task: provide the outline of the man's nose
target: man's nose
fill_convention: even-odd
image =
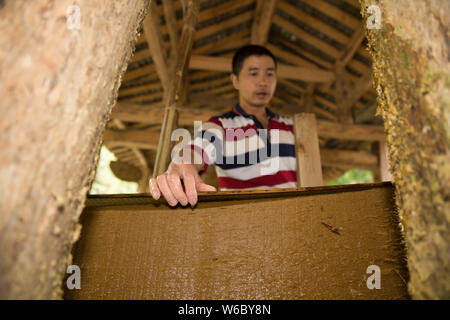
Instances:
[[[258,80],[258,85],[261,86],[266,86],[267,84],[267,77],[263,75],[259,77]]]

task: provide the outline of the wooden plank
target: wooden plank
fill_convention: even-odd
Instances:
[[[200,193],[198,205],[193,209],[179,207],[171,208],[161,200],[156,201],[147,194],[127,195],[90,196],[81,218],[82,227],[81,236],[73,252],[73,263],[81,267],[81,290],[66,290],[65,299],[315,299],[404,299],[408,297],[406,284],[401,280],[408,277],[401,232],[395,213],[394,189],[390,183],[326,187],[316,187],[281,190],[265,190],[232,192]],[[381,290],[369,290],[367,268],[375,262],[381,269]]]
[[[260,45],[264,46],[266,44],[271,23],[275,8],[277,4],[277,0],[257,0],[257,3],[254,15],[252,27],[251,39],[251,43]]]
[[[294,116],[295,145],[297,162],[297,183],[299,187],[319,186],[323,185],[322,169],[320,157],[319,144],[316,119],[314,114],[308,113],[299,113]]]

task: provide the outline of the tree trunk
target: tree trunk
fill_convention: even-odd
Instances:
[[[410,275],[409,288],[412,297],[418,299],[435,299],[450,298],[450,102],[450,67],[449,62],[450,2],[446,0],[423,1],[397,0],[362,0],[362,13],[367,20],[366,29],[370,49],[374,62],[373,66],[375,83],[379,97],[379,109],[384,121],[394,182],[397,193],[397,202],[405,232]],[[381,11],[381,29],[367,28],[374,25],[375,13],[367,13],[367,7],[375,4]]]
[[[141,22],[148,4],[148,0],[118,0],[114,1],[70,0],[5,1],[0,8],[0,29],[2,33],[0,40],[0,144],[1,148],[0,157],[0,299],[41,299],[60,298],[62,294],[62,280],[71,261],[70,251],[80,232],[78,221],[88,191],[93,180],[105,126],[116,98],[122,74],[125,70],[137,37],[137,30]]]

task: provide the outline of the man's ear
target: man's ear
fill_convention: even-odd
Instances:
[[[233,73],[231,73],[230,76],[230,78],[235,89],[238,90],[239,90],[239,84],[238,77]]]

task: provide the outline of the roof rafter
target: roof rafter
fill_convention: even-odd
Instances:
[[[257,3],[253,20],[251,36],[251,44],[265,45],[267,41],[272,19],[277,2],[277,0],[257,0]]]

